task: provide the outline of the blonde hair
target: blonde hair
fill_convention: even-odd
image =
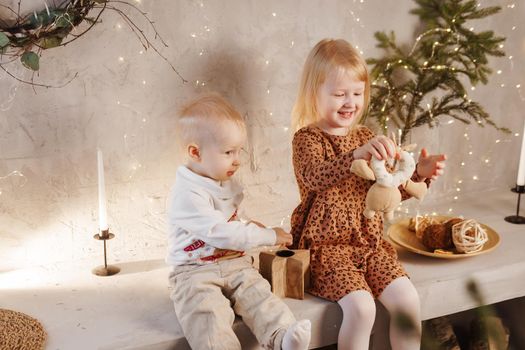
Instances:
[[[370,81],[366,63],[355,48],[352,47],[346,40],[340,39],[323,39],[311,50],[304,64],[302,75],[297,98],[292,113],[292,126],[295,131],[305,126],[318,121],[317,99],[320,86],[324,83],[329,73],[335,69],[352,72],[358,80],[365,82],[364,103],[361,113],[356,120],[360,118],[363,112],[367,110],[370,97]]]
[[[215,140],[217,137],[218,124],[223,121],[227,120],[235,122],[245,133],[246,128],[243,117],[227,100],[217,93],[209,93],[193,100],[181,108],[178,114],[177,127],[180,144],[184,147],[191,143],[201,144],[201,143]]]

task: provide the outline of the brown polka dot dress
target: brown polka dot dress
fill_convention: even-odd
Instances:
[[[307,126],[296,132],[293,139],[293,160],[294,170],[300,192],[301,202],[294,211],[291,219],[294,247],[298,249],[311,249],[311,294],[333,301],[337,301],[352,291],[367,290],[376,298],[380,295],[387,285],[395,279],[407,274],[398,261],[396,252],[392,245],[383,238],[383,225],[382,216],[378,214],[370,221],[362,214],[365,207],[366,194],[373,182],[362,178],[350,172],[353,150],[366,143],[375,136],[372,131],[365,127],[356,127],[345,136],[331,135],[314,126]],[[403,197],[407,198],[406,192],[402,191]]]

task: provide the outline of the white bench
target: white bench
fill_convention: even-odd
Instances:
[[[167,276],[169,268],[160,260],[134,262],[118,264],[122,269],[121,273],[111,277],[103,278],[92,275],[86,263],[68,266],[58,266],[0,273],[0,307],[24,312],[40,320],[49,332],[48,349],[100,349],[105,350],[126,349],[143,350],[189,349],[177,322],[169,296]],[[500,235],[501,243],[497,249],[488,254],[457,260],[436,259],[417,255],[400,249],[399,255],[419,293],[422,305],[422,318],[428,319],[469,309],[477,306],[465,289],[466,284],[471,278],[477,281],[487,304],[525,296],[525,227],[504,222],[503,218],[515,212],[515,196],[510,192],[501,190],[481,195],[466,196],[458,214],[476,219],[490,226]],[[336,343],[341,313],[337,304],[308,295],[304,300],[284,299],[298,319],[309,318],[313,324],[311,349]],[[388,348],[387,325],[384,311],[378,313],[371,344],[374,349]],[[245,349],[258,349],[255,339],[243,323],[238,320],[234,327]],[[445,213],[448,206],[438,206],[431,209],[439,213]]]

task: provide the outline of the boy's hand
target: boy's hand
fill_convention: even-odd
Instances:
[[[384,160],[396,157],[396,146],[394,142],[389,138],[385,136],[381,135],[373,138],[367,143],[353,151],[353,155],[354,159],[364,159],[368,161],[370,160],[372,156],[373,156],[380,160]]]
[[[417,175],[421,178],[429,178],[433,180],[437,179],[437,177],[442,175],[444,172],[446,156],[445,154],[432,155],[428,155],[427,149],[423,148],[420,154],[416,170]]]
[[[271,228],[275,231],[276,235],[276,245],[283,245],[288,246],[292,244],[293,243],[293,239],[291,234],[278,227]]]

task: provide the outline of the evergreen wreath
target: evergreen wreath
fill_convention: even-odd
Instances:
[[[372,81],[370,106],[367,116],[376,119],[386,134],[388,125],[394,125],[401,133],[400,138],[403,143],[412,129],[424,125],[431,127],[439,125],[438,117],[449,116],[468,125],[473,121],[481,126],[490,125],[501,131],[510,132],[507,128],[497,126],[480,104],[469,98],[463,81],[468,80],[473,87],[480,83],[487,84],[488,78],[492,71],[488,64],[488,56],[504,56],[501,43],[506,39],[496,35],[490,30],[477,33],[466,23],[471,20],[480,19],[498,13],[502,9],[498,6],[481,8],[475,0],[414,0],[419,6],[410,12],[417,15],[425,26],[424,31],[416,39],[410,50],[405,49],[397,44],[394,33],[376,32],[377,46],[385,51],[384,58],[371,58],[366,61],[372,66],[371,73]]]
[[[16,80],[36,86],[53,87],[45,84],[34,83],[32,76],[31,81],[21,80],[3,66],[19,59],[24,66],[34,72],[38,71],[40,66],[40,56],[43,50],[66,45],[78,39],[88,32],[96,24],[100,22],[100,17],[105,10],[112,10],[118,13],[135,35],[146,50],[151,47],[157,54],[167,62],[183,82],[187,82],[167,59],[160,52],[142,30],[120,7],[124,6],[131,7],[147,20],[155,32],[155,39],[159,39],[163,45],[168,47],[157,31],[154,25],[145,12],[141,11],[136,5],[124,0],[61,0],[59,4],[49,7],[45,2],[45,9],[22,16],[20,14],[21,0],[18,0],[18,8],[14,9],[8,6],[0,4],[0,6],[15,16],[16,20],[14,24],[0,18],[0,53],[2,58],[7,57],[7,61],[0,61],[0,68]],[[87,23],[87,27],[78,33],[73,30],[83,23]],[[92,10],[99,10],[94,16],[90,16]],[[67,85],[73,78],[62,86]]]

